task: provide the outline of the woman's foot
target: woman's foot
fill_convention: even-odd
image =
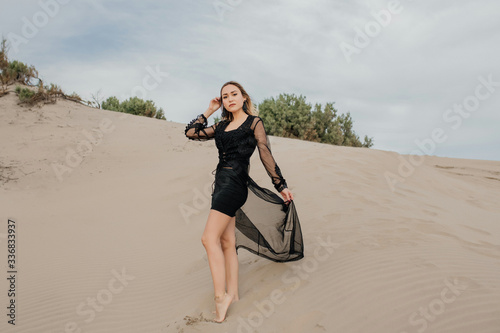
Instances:
[[[233,296],[232,304],[233,303],[239,300],[239,296],[235,295],[231,295]]]
[[[237,296],[233,296],[233,301],[232,299],[231,304],[237,301],[239,301],[239,297]],[[213,314],[217,313],[215,312],[217,311],[212,311]]]
[[[231,304],[233,300],[233,296],[226,293],[224,293],[224,295],[215,297],[216,309],[216,317],[213,321],[220,323],[224,321],[226,313],[230,304]]]

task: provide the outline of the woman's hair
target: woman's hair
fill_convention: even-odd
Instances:
[[[243,111],[247,114],[252,115],[256,115],[255,107],[254,106],[250,97],[243,87],[238,82],[232,81],[228,81],[221,87],[220,94],[220,98],[222,110],[221,120],[227,119],[227,120],[231,121],[233,120],[233,116],[231,112],[228,112],[225,108],[223,104],[222,93],[222,89],[226,86],[232,84],[230,85],[235,85],[240,90],[242,95],[246,100],[243,104]]]

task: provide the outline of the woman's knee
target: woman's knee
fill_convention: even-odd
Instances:
[[[222,249],[224,250],[228,249],[232,249],[235,248],[235,239],[234,235],[232,236],[225,236],[223,235],[220,240]]]
[[[208,234],[203,234],[201,238],[201,242],[205,248],[210,246],[214,246],[219,244],[220,243],[220,239],[212,235]]]
[[[210,246],[220,246],[222,241],[221,240],[222,236],[227,225],[231,218],[225,214],[211,208],[205,230],[201,238],[201,242],[205,247]]]

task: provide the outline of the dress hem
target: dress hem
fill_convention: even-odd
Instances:
[[[240,245],[236,246],[236,251],[238,255],[238,250],[239,248],[243,248],[252,253],[259,256],[269,260],[271,260],[275,262],[279,262],[283,263],[285,262],[296,261],[301,259],[305,256],[303,254],[299,254],[297,257],[290,259],[286,259],[280,260],[271,258],[248,247],[243,245]]]

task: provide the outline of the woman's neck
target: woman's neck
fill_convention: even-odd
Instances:
[[[239,122],[240,121],[244,119],[248,116],[245,112],[241,110],[241,111],[236,112],[232,114],[233,116],[233,121]],[[237,113],[237,115],[234,114]]]

